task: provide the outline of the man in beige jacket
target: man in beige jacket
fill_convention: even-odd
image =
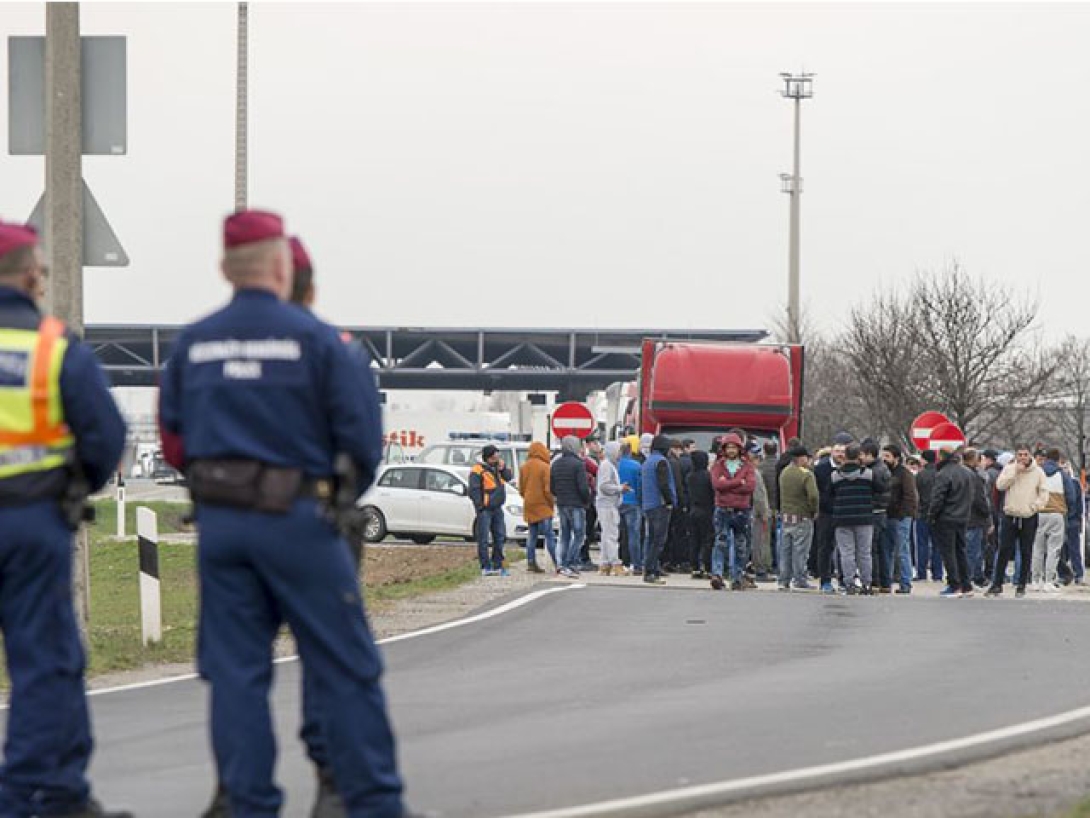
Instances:
[[[999,552],[992,585],[985,596],[997,596],[1001,594],[1008,562],[1013,557],[1015,541],[1017,540],[1021,559],[1019,575],[1016,582],[1016,597],[1024,597],[1032,561],[1032,550],[1038,527],[1039,513],[1049,503],[1049,493],[1044,472],[1035,462],[1029,449],[1021,446],[1016,453],[1015,460],[1004,468],[997,480],[996,489],[1005,493]]]

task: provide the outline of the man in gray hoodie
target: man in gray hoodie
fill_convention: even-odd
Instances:
[[[599,572],[604,575],[616,574],[620,575],[624,573],[623,566],[619,556],[620,505],[625,487],[620,480],[617,467],[620,457],[620,442],[611,441],[605,444],[605,456],[599,464],[597,479],[597,493],[595,505],[601,530]]]

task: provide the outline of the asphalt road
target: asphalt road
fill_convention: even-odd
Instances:
[[[552,594],[490,620],[386,645],[387,681],[412,806],[436,815],[481,818],[582,804],[862,757],[965,736],[1090,704],[1085,671],[1090,638],[1084,605],[1046,601],[1005,602],[884,597],[854,599],[768,593],[737,594],[636,588],[593,587]],[[205,692],[196,681],[97,696],[92,700],[99,747],[93,770],[96,789],[108,802],[128,804],[144,816],[191,818],[200,811],[211,785],[205,725]],[[285,816],[304,816],[313,784],[294,734],[297,728],[298,665],[280,665],[274,697],[281,737],[280,781],[290,790]]]

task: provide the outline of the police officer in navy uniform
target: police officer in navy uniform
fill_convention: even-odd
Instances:
[[[131,813],[107,811],[92,799],[86,773],[93,746],[83,679],[85,661],[72,599],[72,533],[78,524],[86,494],[101,488],[116,468],[124,448],[126,429],[95,356],[58,319],[41,315],[36,304],[47,272],[34,229],[0,222],[0,621],[11,684],[10,706],[3,766],[0,770],[0,818],[54,816],[123,818]]]
[[[300,732],[308,757],[315,766],[317,781],[316,797],[309,818],[343,818],[346,814],[342,799],[337,791],[329,761],[328,749],[322,733],[320,712],[312,674],[304,668],[302,688],[302,725]],[[313,263],[302,241],[295,235],[289,239],[292,263],[292,284],[289,302],[308,311],[313,308],[316,296]],[[231,815],[227,793],[220,780],[209,808],[202,814],[202,818],[227,818]],[[362,526],[357,524],[344,531],[357,572],[361,564],[363,548]],[[362,348],[354,342],[349,345],[349,352],[360,369],[360,377],[371,379],[370,360]],[[381,425],[381,414],[371,420],[377,425]],[[342,335],[342,340],[349,344],[349,338]]]
[[[405,813],[392,733],[380,684],[381,660],[366,623],[357,578],[348,548],[325,512],[337,453],[349,455],[358,473],[356,496],[371,484],[381,455],[381,428],[374,380],[362,377],[334,328],[286,302],[292,283],[291,257],[281,218],[265,211],[243,211],[226,218],[223,272],[236,291],[229,305],[187,328],[178,339],[162,378],[160,416],[165,457],[186,472],[198,520],[201,597],[198,656],[201,675],[211,683],[211,729],[214,752],[234,818],[278,816],[283,796],[272,780],[276,754],[268,702],[272,671],[272,645],[282,622],[291,626],[306,672],[313,675],[323,738],[335,784],[350,818],[401,818]]]

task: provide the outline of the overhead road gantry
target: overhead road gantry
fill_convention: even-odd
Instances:
[[[347,329],[371,354],[381,389],[438,389],[492,391],[558,391],[563,396],[576,397],[618,381],[632,380],[639,368],[640,342],[645,338],[679,341],[717,341],[758,342],[768,335],[761,329],[725,330],[485,328],[356,327]],[[116,386],[153,386],[179,334],[180,325],[88,325],[85,336]]]

